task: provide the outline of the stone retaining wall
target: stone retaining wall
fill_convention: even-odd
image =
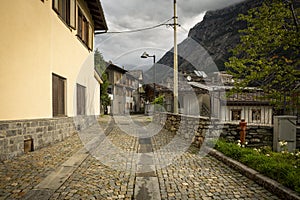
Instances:
[[[248,146],[255,147],[268,146],[272,147],[273,141],[273,126],[271,125],[256,125],[250,124],[252,125],[247,125],[246,134],[246,141],[248,142]],[[233,124],[225,123],[223,127],[223,130],[221,134],[221,138],[225,138],[227,140],[232,142],[236,141],[240,139],[240,128],[238,123]]]
[[[210,119],[207,117],[199,117],[180,115],[175,115],[171,113],[155,113],[153,120],[164,125],[167,130],[177,132],[177,134],[185,135],[185,137],[192,138],[192,143],[199,147],[206,137],[206,141],[210,139],[218,138],[219,137],[224,138],[229,141],[236,142],[240,137],[240,128],[238,123],[222,123],[215,119]],[[265,125],[247,125],[246,136],[246,141],[248,142],[248,146],[256,147],[267,146],[272,146],[273,138],[273,126]]]
[[[75,133],[77,128],[81,129],[85,128],[94,122],[95,116],[89,116],[85,117],[65,117],[45,119],[24,120],[4,121],[0,121],[0,160],[4,160],[9,159],[24,153],[24,148],[29,146],[30,150],[35,150],[52,144],[61,141]]]

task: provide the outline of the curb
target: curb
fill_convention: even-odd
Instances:
[[[221,161],[232,168],[236,170],[250,179],[254,181],[272,193],[283,199],[292,200],[300,200],[300,196],[294,191],[284,186],[276,181],[265,176],[241,163],[226,156],[222,153],[214,149],[210,148],[206,148],[208,155],[212,156]]]

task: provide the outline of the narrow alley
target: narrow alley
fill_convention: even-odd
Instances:
[[[124,128],[130,128],[130,124],[122,123],[118,126],[109,116],[100,117],[99,124],[103,129],[107,140],[112,142],[114,146],[129,153],[132,157],[127,159],[118,166],[113,166],[122,160],[111,162],[115,156],[109,152],[103,153],[106,157],[106,161],[100,160],[96,153],[87,150],[80,134],[75,134],[64,141],[48,147],[37,150],[11,160],[0,162],[0,199],[129,199],[245,199],[278,199],[277,197],[244,176],[228,167],[221,162],[210,156],[201,156],[195,148],[190,148],[175,159],[170,163],[164,164],[165,155],[153,154],[166,145],[174,138],[173,134],[163,130],[151,137],[138,137],[124,133]],[[148,125],[152,120],[149,116],[133,116],[132,118],[136,125],[143,127]],[[141,155],[136,157],[135,154]]]

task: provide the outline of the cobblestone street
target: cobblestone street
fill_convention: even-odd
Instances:
[[[128,157],[110,163],[117,156],[109,152],[89,152],[84,148],[90,145],[80,134],[76,134],[64,141],[48,147],[34,151],[11,160],[0,162],[0,199],[251,199],[279,199],[254,182],[228,167],[221,162],[210,156],[202,156],[194,149],[190,149],[179,155],[166,167],[161,164],[165,160],[169,161],[160,149],[171,141],[174,135],[163,130],[150,138],[140,138],[133,134],[125,134],[129,129],[134,130],[130,125],[125,123],[120,126],[111,123],[111,118],[106,116],[98,122],[105,131],[105,141],[109,141],[116,147],[125,152]],[[142,116],[133,118],[138,126],[147,126],[151,121],[150,117]],[[141,161],[146,154],[157,162]],[[101,162],[98,158],[102,156],[107,161]],[[138,153],[143,153],[141,158],[134,156]],[[160,152],[151,157],[152,151]],[[110,167],[118,164],[123,167]]]

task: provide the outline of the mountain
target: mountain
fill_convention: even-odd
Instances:
[[[178,68],[180,72],[191,72],[195,70],[202,70],[207,73],[224,70],[224,63],[230,56],[229,50],[236,46],[239,41],[239,34],[238,30],[246,28],[246,23],[237,20],[238,14],[246,14],[248,10],[261,4],[263,0],[247,0],[240,3],[221,9],[207,12],[202,21],[194,26],[189,32],[188,37],[178,45]],[[173,69],[173,49],[170,49],[158,62],[159,65],[167,66]],[[157,74],[158,79],[164,80],[165,76],[161,74],[171,70],[166,70],[166,69]],[[149,74],[153,74],[153,68],[149,70]]]

